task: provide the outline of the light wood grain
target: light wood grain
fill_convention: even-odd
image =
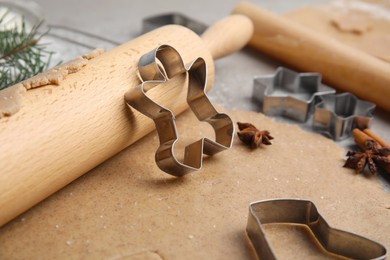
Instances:
[[[255,32],[249,44],[255,48],[300,70],[307,71],[314,71],[322,73],[325,82],[340,90],[351,92],[361,98],[375,103],[390,112],[390,65],[380,60],[358,50],[352,48],[339,42],[314,31],[304,27],[295,22],[272,13],[248,2],[240,2],[236,7],[232,13],[247,15],[253,22],[255,27]]]
[[[171,45],[179,51],[185,63],[189,63],[198,57],[203,57],[208,65],[207,89],[210,89],[214,79],[214,63],[207,46],[195,33],[181,26],[170,25],[151,32],[120,46],[89,61],[87,65],[76,73],[68,75],[59,86],[51,85],[27,91],[23,97],[23,105],[20,111],[10,117],[0,118],[0,226],[42,200],[152,131],[154,127],[153,121],[134,110],[130,110],[124,103],[124,94],[129,88],[137,86],[140,82],[137,76],[137,64],[141,55],[163,44]],[[172,110],[176,116],[188,107],[186,101],[186,75],[181,75],[149,91],[149,95],[160,104]],[[246,44],[250,37],[248,34],[236,47],[225,49],[224,55],[237,50]],[[149,155],[153,157],[155,151],[151,150]],[[220,46],[217,39],[213,43]]]
[[[240,49],[246,45],[248,40],[252,37],[254,28],[253,24],[249,18],[245,16],[241,15],[231,15],[219,21],[203,33],[202,38],[206,44],[214,59],[221,58],[239,49]]]

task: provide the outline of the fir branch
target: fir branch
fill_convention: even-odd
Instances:
[[[23,19],[20,27],[7,28],[4,17],[8,14],[5,14],[0,20],[0,32],[0,90],[6,88],[40,73],[48,69],[52,53],[46,50],[44,44],[40,44],[39,41],[43,35],[38,35],[38,28],[40,27],[41,23],[35,26],[29,31],[27,31],[26,25]]]

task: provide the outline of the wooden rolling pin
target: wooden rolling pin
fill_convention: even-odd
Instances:
[[[127,90],[140,84],[137,74],[137,64],[140,56],[163,44],[169,44],[178,50],[186,64],[198,57],[203,57],[208,65],[208,90],[211,86],[214,78],[214,69],[213,58],[218,58],[238,50],[247,44],[253,32],[253,26],[250,20],[244,16],[236,15],[224,19],[206,31],[202,39],[188,29],[180,26],[172,25],[163,27],[146,34],[88,61],[85,67],[76,73],[70,74],[57,86],[51,85],[29,90],[23,94],[22,107],[13,116],[0,118],[0,226],[31,207],[144,136],[154,129],[153,121],[134,110],[130,110],[125,104],[124,95]],[[171,109],[176,115],[187,109],[186,96],[186,78],[183,74],[147,92],[150,96],[160,104]],[[152,157],[155,151],[150,151]]]
[[[331,86],[343,91],[351,92],[361,98],[372,102],[390,112],[390,65],[378,59],[314,31],[304,27],[295,22],[272,13],[248,2],[240,2],[232,12],[236,14],[242,14],[248,16],[254,23],[255,31],[249,45],[273,57],[282,61],[291,66],[303,71],[310,71],[322,73],[324,81]]]

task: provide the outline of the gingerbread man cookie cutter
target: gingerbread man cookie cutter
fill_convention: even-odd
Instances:
[[[131,88],[125,95],[125,101],[129,105],[150,118],[154,121],[159,138],[160,145],[155,154],[155,160],[159,168],[165,172],[178,177],[202,168],[203,154],[212,155],[227,149],[231,147],[233,141],[234,131],[234,126],[230,117],[223,113],[218,113],[209,100],[205,92],[207,80],[207,66],[203,58],[197,58],[193,62],[186,66],[177,50],[168,45],[162,45],[143,55],[140,59],[138,65],[139,73],[142,83],[136,87]],[[187,146],[185,149],[183,162],[178,161],[174,153],[174,146],[178,140],[178,136],[174,114],[168,109],[158,104],[147,96],[147,92],[158,85],[182,73],[188,73],[189,78],[188,83],[187,102],[190,108],[199,120],[209,123],[215,131],[215,141],[207,138],[203,138]]]

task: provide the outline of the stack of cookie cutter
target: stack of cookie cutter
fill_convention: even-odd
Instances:
[[[274,75],[268,75],[254,78],[253,98],[262,104],[264,114],[274,116],[285,116],[301,122],[305,122],[313,112],[314,106],[318,101],[319,96],[321,96],[335,93],[335,90],[331,88],[321,84],[321,75],[318,73],[295,73],[297,72],[279,66]]]
[[[246,231],[249,238],[259,258],[270,260],[277,259],[267,239],[265,231],[262,225],[272,223],[284,223],[305,225],[310,229],[312,233],[325,250],[331,253],[341,256],[353,259],[376,259],[378,260],[385,259],[387,252],[384,246],[367,238],[344,231],[332,228],[320,214],[313,202],[307,200],[293,199],[273,199],[254,202],[249,205],[249,213]]]
[[[321,83],[321,74],[317,73],[298,73],[287,68],[279,67],[273,75],[259,76],[254,79],[253,95],[253,99],[262,105],[262,112],[267,115],[274,116],[283,116],[288,117],[302,123],[313,119],[312,128],[316,131],[321,132],[337,141],[344,139],[350,136],[353,128],[367,128],[373,115],[375,105],[369,102],[362,101],[358,99],[353,95],[349,93],[345,93],[336,95],[335,90]]]
[[[140,77],[143,82],[138,86],[130,89],[125,95],[125,100],[127,104],[154,120],[160,141],[160,145],[155,155],[156,162],[160,169],[174,176],[182,176],[194,170],[200,170],[202,166],[203,154],[212,155],[227,149],[231,147],[233,141],[234,131],[233,123],[229,116],[223,113],[218,113],[209,100],[205,92],[207,77],[207,69],[206,64],[203,58],[198,58],[191,63],[186,68],[180,54],[172,47],[168,45],[162,45],[141,57],[138,64]],[[215,132],[215,142],[207,138],[203,138],[189,145],[185,148],[184,161],[180,162],[176,157],[174,153],[174,146],[178,140],[178,136],[174,114],[168,109],[161,106],[148,97],[147,92],[158,85],[165,82],[174,77],[187,72],[189,78],[188,82],[187,103],[192,111],[200,121],[204,121],[210,124],[213,128]]]

